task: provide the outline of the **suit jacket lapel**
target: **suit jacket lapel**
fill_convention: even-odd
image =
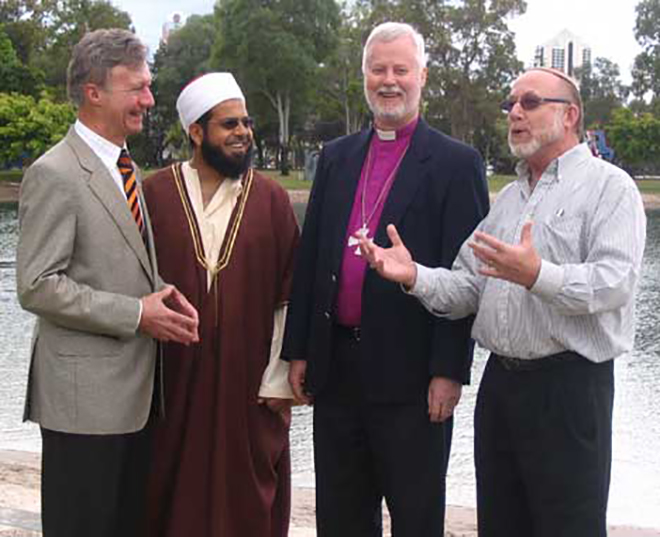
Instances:
[[[147,249],[128,207],[126,198],[122,196],[107,168],[82,139],[78,135],[72,127],[67,134],[67,141],[72,147],[77,156],[82,167],[90,173],[88,180],[88,186],[107,211],[115,223],[118,229],[138,258],[150,280],[154,282],[154,273]],[[143,204],[144,199],[140,192],[140,200]]]
[[[420,118],[412,137],[406,154],[398,170],[385,204],[375,235],[375,242],[381,245],[390,243],[386,231],[386,226],[390,224],[398,225],[414,197],[416,192],[424,177],[425,167],[424,162],[431,156],[428,144],[429,126]]]
[[[336,223],[333,240],[334,244],[333,257],[335,264],[334,270],[338,271],[343,255],[348,224],[361,174],[362,167],[369,147],[372,129],[368,129],[357,134],[357,141],[346,156],[345,166],[339,171],[339,175],[335,174],[329,179],[334,182],[332,190],[333,194],[331,206],[336,208],[337,215],[334,220]]]

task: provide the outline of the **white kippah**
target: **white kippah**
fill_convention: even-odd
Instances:
[[[187,134],[190,125],[196,121],[205,113],[221,102],[233,99],[245,100],[243,93],[231,73],[217,73],[204,74],[190,82],[182,91],[177,100],[176,106],[182,126]]]

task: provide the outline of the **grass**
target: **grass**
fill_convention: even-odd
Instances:
[[[22,175],[22,170],[0,170],[0,182],[6,181],[9,182],[20,182]]]
[[[495,193],[499,192],[502,188],[512,181],[516,179],[516,176],[512,175],[492,175],[488,177],[488,188],[491,193]]]
[[[640,180],[636,181],[638,187],[640,192],[650,194],[660,194],[660,180],[654,179],[650,179],[648,180]]]
[[[287,177],[283,176],[276,170],[258,170],[263,174],[269,176],[277,181],[287,190],[309,190],[312,185],[312,181],[303,181],[303,172],[300,170],[292,170]],[[516,178],[512,175],[493,175],[488,178],[489,191],[494,193],[498,192],[507,184]],[[636,181],[640,192],[651,194],[660,194],[660,180],[651,179]],[[0,183],[4,181],[11,182],[20,182],[22,175],[22,170],[2,170],[0,173]]]
[[[278,170],[259,170],[259,172],[277,181],[281,186],[287,190],[307,190],[311,189],[312,181],[303,181],[303,172],[300,170],[291,170],[289,176],[283,176]]]

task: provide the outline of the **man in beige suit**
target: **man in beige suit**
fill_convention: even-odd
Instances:
[[[20,233],[17,257],[18,297],[23,308],[37,315],[24,418],[40,424],[43,442],[42,485],[42,518],[45,537],[127,537],[139,535],[146,473],[150,419],[159,409],[156,339],[190,344],[197,341],[197,312],[174,287],[165,285],[158,275],[151,228],[137,170],[126,150],[126,136],[141,132],[143,115],[152,105],[151,78],[146,61],[146,48],[132,33],[122,30],[100,30],[86,35],[74,48],[68,71],[68,93],[78,108],[78,119],[64,139],[40,158],[25,172],[20,199]]]

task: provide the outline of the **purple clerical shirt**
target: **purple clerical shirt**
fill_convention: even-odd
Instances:
[[[351,238],[356,232],[362,228],[365,220],[369,238],[373,238],[398,167],[409,145],[410,140],[418,122],[417,118],[396,132],[392,140],[378,133],[373,135],[367,157],[364,162],[359,182],[357,186],[345,239],[343,257],[341,267],[336,312],[337,324],[352,327],[361,326],[362,290],[366,267],[366,262],[360,255],[356,255],[357,246]],[[364,210],[362,201],[363,191],[365,195]]]

